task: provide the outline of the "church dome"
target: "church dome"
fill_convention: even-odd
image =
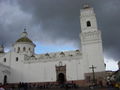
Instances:
[[[25,42],[34,43],[27,37],[23,37],[21,38],[16,41],[17,42]]]
[[[13,45],[13,51],[17,53],[19,53],[30,56],[33,55],[34,55],[34,49],[36,45],[32,42],[32,40],[28,38],[28,32],[27,34],[26,29],[23,30],[25,31],[21,33],[21,37],[17,40],[16,41]]]
[[[33,43],[32,40],[31,40],[26,36],[28,35],[26,31],[26,30],[25,28],[23,33],[22,31],[21,38],[20,38],[15,42],[24,42]]]

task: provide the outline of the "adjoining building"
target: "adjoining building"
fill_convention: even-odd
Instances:
[[[118,70],[113,72],[109,77],[110,79],[109,78],[110,81],[119,82],[120,84],[120,60],[118,63]]]
[[[20,38],[12,45],[12,50],[6,53],[5,54],[4,49],[1,45],[0,50],[0,83],[12,83],[27,82],[31,83],[44,82],[57,82],[62,83],[71,81],[75,82],[79,84],[84,84],[85,81],[93,79],[92,77],[93,71],[89,68],[92,66],[96,67],[94,71],[96,80],[98,78],[99,78],[103,80],[105,71],[104,59],[103,52],[101,35],[101,31],[99,30],[98,30],[96,18],[93,8],[92,8],[87,5],[86,4],[82,10],[81,8],[80,14],[80,18],[81,30],[80,37],[81,43],[80,41],[81,46],[81,50],[70,51],[41,54],[35,54],[34,50],[36,45],[34,44],[32,40],[28,38],[28,34],[25,29]]]

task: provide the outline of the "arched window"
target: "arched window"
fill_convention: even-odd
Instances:
[[[86,25],[87,23],[87,27],[90,27],[91,26],[91,22],[89,21],[87,21]]]
[[[26,49],[27,48],[23,47],[23,51],[26,51]]]
[[[29,50],[30,51],[31,51],[30,47]]]
[[[18,54],[20,51],[20,47],[18,47],[18,52],[17,50]]]
[[[6,58],[4,58],[4,62],[6,62]]]
[[[18,61],[18,57],[16,57],[16,63]]]

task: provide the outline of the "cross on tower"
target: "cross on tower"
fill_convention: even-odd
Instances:
[[[88,68],[92,69],[93,77],[93,82],[95,85],[95,74],[94,70],[96,67],[92,65],[93,66]]]
[[[26,26],[24,29],[24,32],[26,32]]]

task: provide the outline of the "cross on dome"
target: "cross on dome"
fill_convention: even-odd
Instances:
[[[24,28],[24,32],[22,32],[21,37],[27,37],[28,33],[26,32],[26,28]]]
[[[24,28],[24,32],[26,32],[26,28]]]

